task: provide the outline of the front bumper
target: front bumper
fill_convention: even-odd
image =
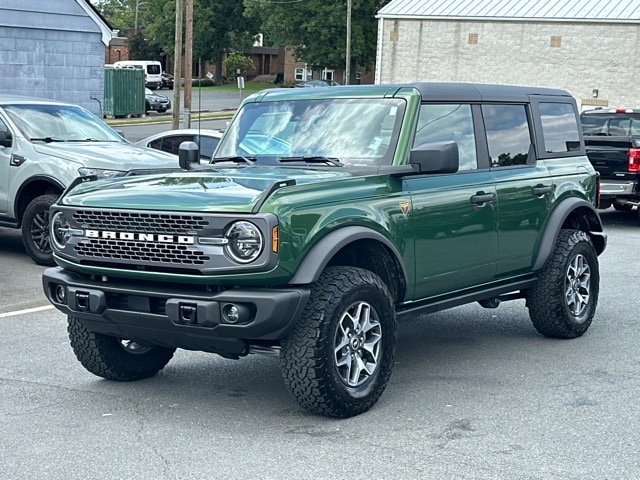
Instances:
[[[247,354],[252,341],[274,341],[282,338],[297,321],[309,297],[309,290],[304,288],[270,289],[235,288],[219,292],[209,292],[201,288],[181,288],[166,284],[155,284],[147,286],[128,282],[89,280],[59,267],[45,269],[43,276],[43,288],[48,299],[56,308],[68,315],[79,317],[88,329],[95,332],[136,341],[143,344],[212,352],[233,358]],[[237,306],[238,319],[228,315],[231,306]]]
[[[171,109],[171,103],[169,102],[160,103],[160,102],[156,103],[150,102],[148,106],[150,111],[167,110]]]

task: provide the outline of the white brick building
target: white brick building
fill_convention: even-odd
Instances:
[[[528,85],[563,88],[569,91],[583,108],[598,106],[617,106],[640,107],[640,0],[393,0],[378,12],[379,24],[376,69],[376,83],[391,83],[413,81],[452,81]]]

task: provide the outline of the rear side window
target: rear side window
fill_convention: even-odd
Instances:
[[[580,150],[579,129],[573,105],[568,103],[546,103],[539,103],[540,118],[542,126],[544,148],[547,153],[559,153]]]
[[[526,165],[531,147],[531,140],[529,124],[525,105],[512,105],[500,104],[492,105],[482,105],[482,112],[486,133],[491,165],[493,167],[500,167],[522,165]]]

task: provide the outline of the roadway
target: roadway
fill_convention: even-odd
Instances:
[[[2,334],[0,342],[0,476],[3,480],[170,479],[295,479],[308,478],[391,479],[592,480],[640,478],[639,432],[640,362],[637,349],[640,343],[637,250],[640,233],[636,212],[624,214],[611,209],[601,212],[610,243],[601,260],[600,301],[592,328],[580,339],[560,341],[540,337],[533,328],[522,300],[502,304],[497,310],[487,310],[473,304],[399,323],[396,363],[389,385],[378,403],[368,412],[352,419],[336,420],[310,415],[300,408],[283,384],[277,359],[253,355],[235,362],[201,352],[180,351],[163,371],[151,379],[130,383],[110,382],[91,375],[77,362],[67,340],[65,316],[49,307],[41,291],[41,270],[25,253],[17,231],[0,228],[0,327]]]

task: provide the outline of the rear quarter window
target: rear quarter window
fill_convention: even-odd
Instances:
[[[543,140],[544,148],[546,153],[561,153],[574,151],[578,151],[580,147],[579,127],[573,105],[568,103],[553,103],[541,102],[539,105],[540,118],[542,126]]]

